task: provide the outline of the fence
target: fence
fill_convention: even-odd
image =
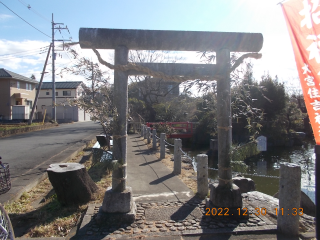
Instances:
[[[208,168],[208,156],[204,154],[198,154],[195,161],[186,154],[182,149],[182,143],[181,139],[174,139],[174,146],[166,141],[165,140],[166,133],[160,133],[160,137],[156,136],[156,131],[154,128],[151,135],[151,129],[145,125],[141,124],[141,137],[144,137],[150,144],[152,135],[153,142],[153,148],[157,150],[157,142],[160,142],[160,159],[165,158],[165,144],[174,147],[174,166],[173,173],[177,174],[181,174],[181,155],[183,154],[190,159],[193,164],[194,168],[197,173],[197,194],[201,197],[206,197],[209,191],[208,176],[208,170],[217,170],[219,169]],[[300,181],[301,177],[301,169],[299,165],[288,163],[281,164],[280,184],[282,187],[279,191],[279,209],[299,209],[300,205],[300,199],[301,185]],[[286,235],[298,235],[299,216],[289,214],[281,215],[279,213],[277,225],[279,230]],[[216,140],[212,140],[212,149],[217,148]],[[293,201],[292,199],[292,189],[298,189],[295,193]],[[262,176],[265,177],[271,177],[280,178],[274,176]],[[252,176],[258,176],[260,175],[252,174]]]
[[[134,133],[142,131],[141,130],[141,122],[134,122],[128,121],[128,132],[130,132],[130,131]]]
[[[165,158],[165,145],[169,146],[174,147],[174,165],[173,174],[181,174],[181,168],[182,154],[191,161],[194,169],[197,173],[197,191],[198,195],[202,197],[206,197],[208,193],[208,156],[204,154],[197,155],[197,162],[182,150],[182,139],[174,139],[174,145],[169,143],[165,140],[166,134],[164,133],[160,133],[160,137],[157,136],[155,128],[153,129],[151,134],[151,128],[146,125],[141,124],[140,133],[142,138],[147,139],[147,143],[151,143],[151,135],[153,141],[152,145],[153,149],[157,149],[157,142],[161,143],[160,144],[160,159]]]

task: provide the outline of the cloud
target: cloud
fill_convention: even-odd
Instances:
[[[49,45],[49,42],[39,41],[32,41],[28,40],[22,41],[11,41],[3,39],[0,39],[0,64],[1,68],[4,68],[19,74],[29,77],[33,74],[38,75],[37,78],[38,80],[40,78],[39,67],[44,64],[45,56],[46,55],[43,51],[45,47]]]
[[[11,41],[4,39],[0,39],[0,67],[9,70],[27,77],[30,77],[33,73],[38,81],[40,80],[41,74],[45,61],[47,55],[48,47],[50,43],[45,41],[32,41],[28,40],[22,41]],[[64,74],[63,79],[58,75],[61,70],[65,67],[71,66],[77,61],[71,55],[71,54],[64,51],[56,51],[57,55],[55,63],[56,81],[82,81],[86,80],[82,77],[69,74]],[[51,52],[46,69],[46,73],[44,77],[44,81],[52,81],[52,64]],[[82,56],[88,56],[93,59],[96,58],[92,50],[82,50]],[[110,59],[110,52],[101,54],[103,57],[108,60]],[[57,43],[57,49],[61,49]],[[80,51],[79,49],[76,50]]]
[[[14,17],[12,15],[4,14],[0,14],[0,22],[3,22],[9,19],[10,19]]]

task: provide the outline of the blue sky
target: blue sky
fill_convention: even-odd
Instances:
[[[90,0],[67,0],[63,1],[59,0],[52,1],[44,0],[0,0],[3,4],[0,3],[0,67],[28,76],[34,73],[39,80],[39,74],[43,67],[44,59],[46,54],[39,54],[40,48],[48,45],[51,40],[46,34],[51,36],[51,18],[53,13],[55,22],[63,23],[69,27],[70,34],[66,31],[56,32],[56,39],[67,39],[71,36],[73,41],[78,42],[78,32],[80,27],[105,28],[136,29],[165,30],[219,31],[228,32],[258,32],[264,35],[264,44],[261,52],[263,56],[261,60],[254,60],[254,75],[258,80],[264,72],[269,72],[273,77],[277,74],[280,80],[289,84],[299,84],[293,53],[288,33],[278,0],[160,0]],[[73,64],[72,56],[60,51],[60,57],[56,61],[58,69]],[[190,53],[184,59],[188,62],[199,62],[198,54]],[[5,7],[4,4],[39,30],[34,29]],[[82,55],[91,57],[95,62],[95,57],[90,50],[81,50]],[[104,55],[106,59],[112,61],[112,53],[105,51]],[[61,79],[56,80],[80,80],[72,76],[68,76]],[[23,53],[10,56],[5,55],[29,50],[21,58]],[[50,81],[50,73],[45,76],[45,81]],[[48,65],[47,72],[52,67]],[[31,9],[26,8],[30,5]]]

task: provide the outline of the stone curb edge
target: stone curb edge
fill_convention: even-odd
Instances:
[[[18,135],[31,132],[39,131],[55,127],[57,127],[60,125],[53,125],[55,124],[50,125],[46,124],[47,125],[42,125],[38,126],[26,127],[24,130],[26,131],[19,132],[20,129],[10,130],[7,131],[10,132],[12,131],[12,133],[5,135],[0,135],[0,138],[4,138],[16,135]]]

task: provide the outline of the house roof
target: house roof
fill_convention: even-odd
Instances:
[[[10,71],[3,68],[0,68],[0,78],[10,78],[19,80],[32,83],[38,83],[38,81],[32,79],[21,75]]]
[[[67,81],[63,82],[55,82],[55,85],[56,89],[76,89],[81,83],[82,85],[82,81]],[[41,88],[42,89],[52,89],[52,82],[43,82]],[[38,85],[35,87],[38,88]]]

